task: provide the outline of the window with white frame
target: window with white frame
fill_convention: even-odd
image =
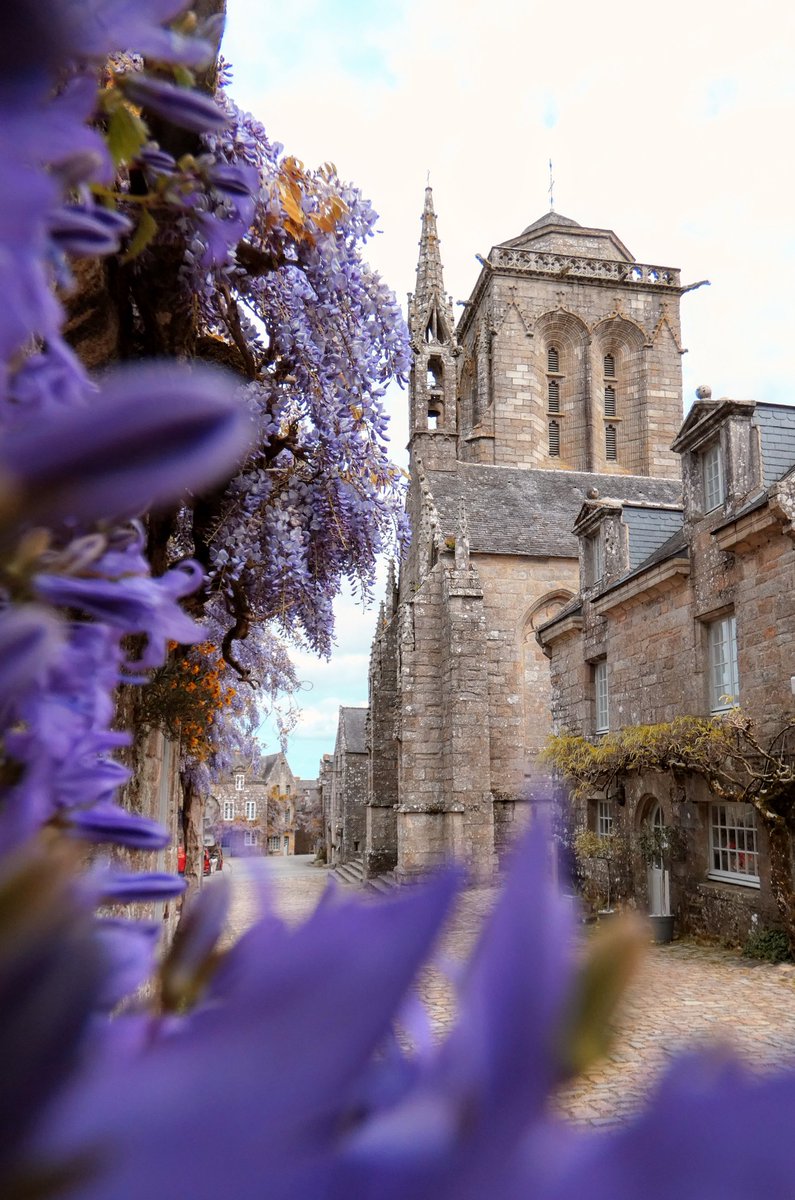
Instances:
[[[603,799],[597,802],[597,812],[596,831],[599,837],[606,838],[612,836],[614,818],[613,803],[611,800]]]
[[[280,835],[273,835],[268,837],[268,851],[271,853],[279,853],[281,848],[281,839]]]
[[[246,830],[244,833],[244,846],[253,847],[258,845],[258,832],[255,830]]]
[[[606,732],[609,728],[609,702],[608,685],[607,662],[603,660],[593,665],[593,674],[595,709],[595,730],[596,734]]]
[[[756,812],[752,805],[740,803],[726,803],[710,805],[710,877],[759,887],[759,874]]]
[[[710,709],[713,713],[726,711],[739,703],[739,687],[737,654],[736,621],[734,615],[728,615],[709,623],[707,628],[708,642],[709,694]]]
[[[245,804],[245,815],[247,820],[254,820],[256,817],[256,801],[252,800],[247,800]]]
[[[230,821],[234,819],[235,813],[235,805],[233,800],[225,800],[223,804],[223,819],[226,821]]]
[[[236,772],[234,780],[235,784],[235,790],[239,792],[244,789],[245,781],[245,776],[244,772]]]
[[[708,513],[721,505],[725,498],[724,472],[720,442],[716,440],[702,455],[704,499],[704,512]]]

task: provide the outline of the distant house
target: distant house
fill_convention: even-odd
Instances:
[[[218,832],[224,851],[232,855],[258,853],[272,855],[291,855],[295,853],[296,827],[296,803],[299,790],[298,783],[283,752],[264,756],[254,767],[241,761],[234,765],[228,777],[216,783],[213,789],[213,812],[217,811]]]
[[[318,779],[309,779],[297,778],[296,783],[297,787],[295,805],[295,854],[316,854],[322,842],[323,830],[320,783]]]

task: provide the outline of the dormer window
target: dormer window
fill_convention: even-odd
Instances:
[[[722,505],[725,498],[725,483],[721,448],[720,442],[716,440],[702,455],[703,484],[704,492],[704,512],[708,513]]]
[[[548,441],[549,447],[548,452],[550,456],[560,456],[560,427],[558,422],[554,420],[549,422],[548,431]]]
[[[560,413],[560,385],[557,379],[550,379],[548,382],[548,411],[551,413]]]
[[[617,461],[617,433],[615,425],[607,425],[605,429],[605,457],[607,461]]]

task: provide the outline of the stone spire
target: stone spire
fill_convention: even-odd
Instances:
[[[409,296],[408,319],[414,363],[410,387],[410,431],[412,454],[420,449],[419,440],[425,442],[421,451],[423,458],[432,469],[456,458],[456,368],[457,344],[454,329],[452,300],[445,292],[432,190],[429,185],[425,190],[415,294]]]
[[[427,301],[434,295],[438,297],[444,295],[443,271],[440,253],[440,247],[433,201],[432,189],[429,185],[425,190],[425,197],[423,209],[415,292],[415,298],[418,302]]]
[[[409,298],[409,327],[414,344],[427,340],[443,343],[452,341],[454,324],[451,298],[445,294],[436,215],[434,210],[432,189],[429,185],[425,190],[415,291]]]

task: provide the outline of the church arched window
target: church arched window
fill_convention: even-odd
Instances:
[[[617,461],[617,431],[615,425],[608,424],[605,429],[605,457],[607,461]]]
[[[605,417],[616,417],[616,389],[611,385],[606,385],[604,393],[604,413]]]
[[[547,352],[547,373],[559,373],[559,352],[556,346],[549,346]]]
[[[612,354],[608,354],[604,356],[604,374],[605,378],[615,378],[616,370],[615,356]]]
[[[558,421],[553,420],[549,422],[548,431],[548,441],[549,449],[548,451],[550,456],[560,456],[560,426]]]
[[[548,411],[551,413],[560,413],[560,385],[558,379],[548,379]]]

